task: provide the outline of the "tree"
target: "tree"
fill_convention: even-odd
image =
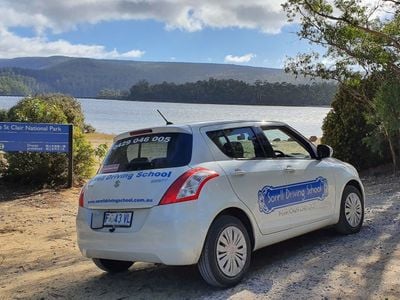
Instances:
[[[257,81],[252,85],[243,81],[228,79],[218,79],[210,78],[209,80],[205,80],[194,82],[189,82],[182,84],[169,83],[165,82],[151,85],[147,81],[142,81],[137,83],[131,87],[128,99],[143,101],[165,101],[191,103],[241,104],[266,105],[326,105],[330,104],[336,90],[336,84],[328,83],[317,83],[297,85],[284,82],[280,83],[277,82],[273,83]]]
[[[285,69],[297,75],[309,76],[335,80],[341,83],[341,87],[348,90],[353,96],[354,100],[370,107],[369,113],[370,117],[374,116],[375,122],[379,123],[379,127],[393,149],[400,147],[400,141],[395,135],[385,134],[391,130],[387,127],[396,116],[395,110],[388,111],[384,114],[378,113],[379,107],[371,94],[364,84],[365,80],[372,78],[380,83],[390,78],[400,81],[400,2],[396,0],[384,0],[376,2],[372,5],[364,3],[360,0],[288,0],[283,6],[290,21],[299,20],[301,26],[298,34],[301,39],[307,39],[310,43],[325,47],[326,51],[321,55],[315,52],[302,54],[287,61]],[[399,168],[400,155],[395,151],[391,151],[394,170]],[[387,101],[388,97],[380,97],[380,103]]]
[[[289,0],[282,6],[287,14],[289,21],[294,21],[296,17],[300,19],[301,28],[297,35],[302,39],[308,40],[312,44],[324,46],[327,51],[321,56],[317,52],[302,54],[287,62],[286,69],[298,74],[317,76],[327,79],[334,79],[340,82],[352,80],[356,82],[362,78],[366,78],[377,71],[389,70],[400,76],[399,58],[400,54],[400,3],[397,1],[383,0],[374,5],[363,5],[361,0],[336,0],[332,2],[325,0]],[[385,18],[378,18],[382,12],[386,12]]]
[[[375,132],[378,133],[377,124],[369,119],[370,111],[370,106],[360,102],[355,101],[354,96],[342,84],[332,103],[332,109],[327,115],[323,123],[323,132],[322,143],[326,143],[334,148],[334,157],[350,163],[355,166],[358,170],[362,170],[374,167],[384,162],[388,162],[387,153],[383,151],[387,145],[384,139],[380,138],[380,134],[371,134]],[[372,148],[371,142],[375,143]]]
[[[375,144],[379,143],[379,136],[382,132],[388,142],[394,168],[394,172],[398,171],[395,167],[399,165],[400,153],[400,83],[395,79],[391,78],[384,81],[377,92],[372,101],[372,104],[374,108],[374,114],[370,114],[368,117],[369,124],[376,124],[376,129],[373,133],[371,138],[366,141],[373,149],[381,149]]]

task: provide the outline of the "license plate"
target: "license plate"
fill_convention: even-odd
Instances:
[[[132,220],[133,212],[106,212],[104,213],[104,217],[103,226],[106,227],[130,227],[132,223]]]

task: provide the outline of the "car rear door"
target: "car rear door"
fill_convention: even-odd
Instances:
[[[252,126],[233,127],[231,126],[206,127],[201,130],[208,142],[217,162],[224,170],[229,180],[234,191],[238,197],[251,211],[258,224],[260,230],[263,234],[267,234],[287,229],[291,226],[289,217],[281,216],[279,212],[266,210],[263,202],[262,191],[266,186],[280,186],[286,184],[284,173],[285,162],[278,160],[272,158],[272,147],[263,144],[268,142],[260,129]]]

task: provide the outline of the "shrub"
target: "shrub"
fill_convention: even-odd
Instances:
[[[0,122],[4,122],[7,121],[7,110],[1,109],[0,110]]]
[[[92,133],[96,132],[96,130],[92,125],[88,124],[84,124],[84,133]]]
[[[0,179],[2,176],[6,171],[8,167],[8,165],[3,153],[0,153]]]
[[[82,180],[91,176],[93,172],[93,167],[95,162],[94,155],[94,149],[90,143],[85,137],[81,130],[74,130],[74,135],[73,140],[74,138],[73,152],[74,162],[73,169],[75,180],[82,181]]]
[[[32,98],[26,98],[22,100],[9,110],[7,117],[8,121],[19,122],[58,123],[72,123],[74,126],[74,132],[73,139],[74,145],[73,150],[74,166],[73,171],[75,180],[79,181],[91,175],[94,163],[94,150],[83,134],[84,117],[79,103],[71,97],[58,94],[52,94],[48,95],[39,95]],[[5,175],[6,179],[16,182],[31,183],[36,185],[41,184],[58,185],[66,183],[67,169],[67,155],[62,153],[58,154],[54,153],[8,153],[5,155],[8,165]]]
[[[108,148],[107,144],[104,144],[104,143],[97,146],[94,151],[95,156],[98,160],[99,165],[100,164],[102,160],[103,160],[107,153],[108,149]]]
[[[323,131],[322,143],[330,145],[334,148],[334,157],[352,164],[358,169],[361,170],[376,166],[388,159],[381,151],[375,151],[369,147],[365,141],[369,139],[375,130],[377,126],[367,121],[367,116],[371,113],[369,104],[367,103],[358,101],[344,86],[341,86],[332,103],[332,109],[324,120],[322,129]],[[379,148],[387,149],[386,145],[379,144]],[[380,143],[384,143],[383,139]]]
[[[53,103],[49,103],[44,100],[39,96],[34,98],[25,98],[19,102],[9,110],[8,115],[8,120],[11,122],[25,122],[58,123],[68,123],[68,121],[62,106]]]
[[[45,101],[50,105],[54,105],[58,107],[62,108],[67,120],[67,123],[72,124],[77,127],[82,131],[84,130],[84,115],[83,115],[80,103],[72,97],[66,95],[60,94],[44,94],[37,97]]]
[[[381,83],[377,91],[372,100],[373,109],[373,114],[368,115],[367,121],[372,124],[375,124],[375,130],[366,141],[369,147],[379,154],[386,149],[382,149],[382,141],[388,144],[394,172],[396,173],[400,168],[400,85],[395,75],[391,77],[387,74],[387,78],[379,83]]]

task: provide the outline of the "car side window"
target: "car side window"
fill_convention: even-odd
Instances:
[[[239,159],[247,159],[264,158],[265,156],[262,148],[254,132],[251,127],[245,127],[241,128],[236,128],[221,130],[206,132],[209,137],[223,153],[229,157]]]
[[[299,142],[292,136],[279,128],[263,128],[264,133],[271,145],[274,151],[275,157],[279,158],[283,157],[290,158],[297,158],[308,159],[312,157],[308,150]]]

